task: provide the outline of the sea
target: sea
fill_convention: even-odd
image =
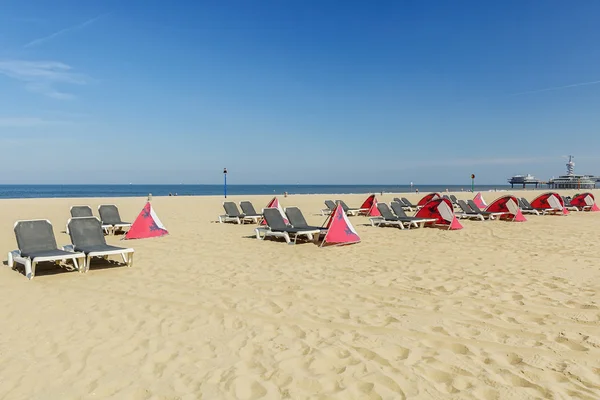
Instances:
[[[225,189],[223,185],[161,184],[144,185],[140,184],[116,185],[0,185],[0,198],[10,199],[21,198],[84,198],[107,197],[145,197],[149,195],[156,196],[216,196],[225,196]],[[299,185],[295,184],[285,185],[227,185],[227,195],[283,195],[286,191],[289,195],[298,194],[366,194],[387,192],[392,193],[407,193],[414,192],[418,189],[420,193],[452,191],[471,191],[471,185],[406,185]],[[509,185],[475,185],[474,191],[499,191],[511,189]]]

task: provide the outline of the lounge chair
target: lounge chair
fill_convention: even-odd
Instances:
[[[293,244],[296,244],[298,236],[306,236],[311,241],[315,240],[313,235],[319,235],[321,231],[320,229],[311,229],[297,228],[290,225],[285,222],[279,210],[275,208],[265,208],[263,211],[263,215],[266,221],[267,225],[266,227],[259,227],[255,229],[257,239],[264,239],[269,236],[279,237],[283,237],[288,244],[292,244],[290,236],[291,234],[294,240]],[[264,235],[261,237],[261,232]]]
[[[252,217],[246,218],[246,215],[240,212],[237,206],[234,202],[223,202],[223,207],[225,211],[225,214],[219,216],[219,223],[230,222],[234,222],[238,224],[242,224],[246,222],[254,222],[256,218]]]
[[[93,215],[91,207],[83,205],[70,206],[70,213],[71,217],[75,218],[82,217],[92,217]],[[105,234],[108,234],[112,228],[112,225],[107,224],[103,224],[102,227]],[[68,227],[67,225],[66,229],[66,233],[69,234]]]
[[[393,199],[393,202],[395,202],[399,204],[405,209],[411,212],[413,211],[413,207],[411,205],[407,204],[401,199],[396,197],[396,198]]]
[[[464,200],[458,200],[457,203],[461,211],[457,212],[454,214],[460,218],[477,219],[478,219],[484,222],[485,218],[481,213],[476,212],[473,210],[471,208]]]
[[[317,229],[322,232],[326,232],[329,228],[308,225],[308,224],[303,215],[300,209],[296,207],[287,207],[285,210],[286,215],[290,223],[294,228],[311,229]]]
[[[336,205],[333,201],[329,200],[325,200],[325,204],[327,208],[323,209],[321,209],[321,214],[322,216],[329,215],[334,211],[335,211]]]
[[[547,214],[545,209],[537,209],[533,208],[529,202],[524,198],[520,198],[519,201],[519,205],[523,214],[524,213],[539,215],[541,214],[543,215]]]
[[[411,212],[413,208],[414,209],[417,210],[421,208],[421,206],[414,204],[411,203],[407,198],[403,197],[401,199],[403,203],[407,206],[411,208]]]
[[[436,219],[430,218],[425,218],[410,216],[406,214],[401,204],[397,202],[392,202],[390,205],[392,210],[396,215],[397,217],[402,219],[411,223],[409,226],[420,227],[424,227],[426,223],[431,223],[436,222]]]
[[[117,207],[116,205],[111,204],[109,205],[100,205],[98,208],[99,215],[103,226],[107,225],[111,226],[110,232],[114,234],[118,231],[124,231],[130,228],[132,224],[131,223],[122,221]]]
[[[563,200],[564,205],[564,209],[565,208],[570,211],[580,211],[578,207],[571,205],[571,198],[566,196],[561,196]]]
[[[372,226],[396,226],[401,229],[403,229],[412,223],[409,221],[404,221],[400,218],[394,215],[389,208],[386,203],[377,203],[377,209],[381,215],[376,217],[368,218]]]
[[[18,249],[8,253],[7,263],[9,267],[15,269],[15,263],[19,263],[25,266],[25,274],[28,279],[33,279],[36,271],[36,267],[39,262],[52,261],[57,262],[61,261],[72,260],[75,268],[82,272],[85,268],[85,254],[73,252],[65,249],[58,249],[53,231],[52,224],[47,220],[23,220],[15,222],[14,229]],[[81,266],[76,259],[81,259]]]
[[[71,217],[89,217],[93,216],[92,210],[90,206],[84,205],[79,205],[75,206],[70,206],[70,211]]]
[[[347,216],[355,216],[359,214],[361,212],[365,210],[366,209],[358,208],[349,208],[343,200],[336,200],[336,203],[339,203],[342,207]]]
[[[101,221],[95,217],[83,217],[79,218],[71,218],[68,222],[70,236],[74,251],[85,253],[86,258],[85,263],[85,271],[89,270],[92,257],[101,257],[106,258],[111,255],[120,255],[128,267],[132,267],[133,261],[134,249],[130,248],[124,248],[106,244],[105,237],[103,233]]]
[[[490,212],[482,210],[477,206],[473,200],[468,200],[467,203],[469,206],[474,212],[482,214],[485,218],[486,215],[490,219],[494,219],[503,215],[507,214],[507,212]]]
[[[456,196],[454,195],[449,195],[450,199],[453,204],[453,205],[458,206],[458,200]]]
[[[255,209],[253,205],[250,201],[243,201],[239,203],[241,208],[244,216],[244,219],[251,220],[255,223],[257,223],[263,218],[262,214],[259,214]]]

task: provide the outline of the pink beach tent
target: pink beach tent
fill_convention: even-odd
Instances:
[[[518,200],[515,196],[507,195],[508,196],[503,196],[493,201],[485,210],[487,212],[501,213],[499,212],[506,213],[502,215],[501,214],[500,219],[507,220],[514,222],[523,222],[528,221],[523,215],[519,206]]]
[[[437,198],[426,203],[415,215],[415,217],[422,218],[435,219],[435,225],[447,225],[449,230],[458,230],[463,228],[454,213],[452,204],[450,200],[443,198]]]
[[[377,207],[377,200],[375,195],[373,194],[368,197],[363,203],[359,209],[364,210],[366,216],[379,216],[381,215]]]
[[[268,204],[265,208],[277,208],[279,211],[285,223],[288,225],[289,221],[286,215],[277,198],[278,197],[274,197]],[[267,225],[266,220],[262,219],[261,225]]]
[[[549,192],[540,195],[531,201],[531,206],[535,209],[540,209],[552,211],[556,213],[560,212],[564,215],[568,215],[569,212],[564,205],[564,202],[562,198],[558,193],[553,192]]]
[[[482,195],[481,192],[478,192],[476,196],[474,197],[473,202],[482,210],[483,210],[488,206],[484,200]]]
[[[168,232],[154,211],[150,202],[147,202],[145,206],[140,213],[123,239],[129,240],[130,239],[139,239],[164,236],[164,235],[168,235]]]
[[[591,193],[583,193],[576,196],[571,200],[570,204],[576,207],[582,211],[591,211],[595,212],[600,211],[600,208],[596,205],[594,195]]]
[[[424,196],[417,204],[419,206],[423,206],[430,201],[442,198],[441,194],[439,193],[431,193],[429,194]]]
[[[326,226],[328,229],[326,234],[321,244],[321,247],[328,245],[343,245],[356,243],[360,242],[360,238],[343,210],[342,205],[337,204],[335,209],[329,217]]]

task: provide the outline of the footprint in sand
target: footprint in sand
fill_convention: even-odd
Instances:
[[[556,342],[565,346],[572,350],[577,351],[586,351],[590,350],[588,348],[577,343],[575,343],[563,336],[558,336],[555,340]]]

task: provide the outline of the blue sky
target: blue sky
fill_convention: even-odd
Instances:
[[[576,172],[600,174],[600,69],[600,24],[600,2],[528,1],[377,1],[150,1],[4,0],[0,22],[0,183],[220,183],[223,167],[228,167],[230,183],[312,183],[463,184],[475,172],[478,182],[496,184],[517,173],[531,173],[544,179],[565,172],[563,155],[575,154]]]

